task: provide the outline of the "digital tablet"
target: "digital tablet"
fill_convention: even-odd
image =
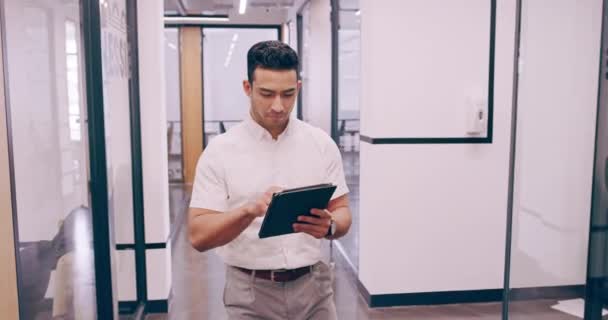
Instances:
[[[280,192],[274,193],[264,218],[259,234],[259,238],[265,238],[287,234],[294,233],[293,224],[297,222],[297,218],[302,215],[315,216],[310,213],[311,209],[326,209],[333,194],[337,186],[332,184],[320,184],[309,186],[284,190]]]

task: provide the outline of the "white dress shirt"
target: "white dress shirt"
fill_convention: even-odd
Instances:
[[[334,141],[322,130],[296,119],[291,118],[285,130],[275,141],[269,133],[249,116],[227,132],[212,139],[199,159],[197,166],[190,207],[224,212],[232,210],[259,196],[271,186],[276,186],[286,189],[324,183],[332,183],[337,185],[332,200],[349,192],[345,180],[340,152]],[[315,264],[322,259],[321,252],[321,240],[304,233],[298,233],[262,239],[257,236],[264,218],[260,217],[254,220],[236,239],[215,250],[227,265],[257,270],[274,269],[291,269]]]

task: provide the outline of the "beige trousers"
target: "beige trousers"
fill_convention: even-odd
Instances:
[[[243,272],[233,267],[228,266],[226,274],[226,285],[224,291],[224,304],[230,320],[258,319],[279,320],[298,320],[302,319],[323,320],[336,320],[337,316],[332,285],[333,281],[332,269],[322,261],[313,266],[313,271],[291,282],[275,282],[254,277]]]

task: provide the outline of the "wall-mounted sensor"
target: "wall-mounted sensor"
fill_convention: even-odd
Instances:
[[[479,136],[485,134],[486,130],[487,116],[487,104],[486,99],[478,97],[470,97],[468,105],[469,105],[469,109],[467,113],[467,129],[466,134],[472,136]]]

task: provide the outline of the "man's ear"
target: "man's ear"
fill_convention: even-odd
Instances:
[[[250,97],[251,95],[252,87],[251,83],[247,80],[243,80],[243,89],[246,95]]]
[[[298,91],[301,89],[302,85],[302,81],[300,80],[298,80],[297,83],[297,87]]]

